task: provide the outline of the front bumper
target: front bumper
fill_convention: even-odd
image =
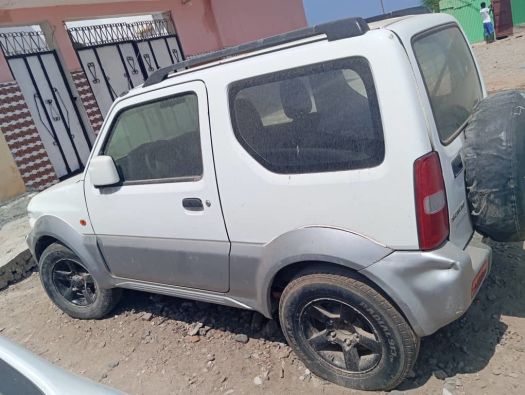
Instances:
[[[381,287],[394,301],[399,307],[407,318],[417,335],[422,336],[429,335],[463,315],[471,304],[490,269],[492,258],[491,248],[481,243],[478,238],[474,238],[464,250],[449,242],[442,247],[434,251],[429,252],[397,251],[360,272],[369,278]]]

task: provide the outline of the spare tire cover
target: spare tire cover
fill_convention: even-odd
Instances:
[[[513,91],[505,91],[486,98],[478,104],[465,132],[464,160],[467,190],[473,224],[478,232],[496,241],[508,242],[525,240],[525,92]]]

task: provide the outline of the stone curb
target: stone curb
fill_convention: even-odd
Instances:
[[[30,249],[25,249],[4,265],[0,267],[0,290],[7,288],[11,284],[15,283],[29,276],[37,265],[29,250]]]

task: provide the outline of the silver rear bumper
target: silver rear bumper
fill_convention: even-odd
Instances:
[[[405,315],[416,333],[420,336],[427,336],[460,317],[468,309],[490,269],[492,258],[491,248],[479,242],[475,237],[464,250],[449,242],[437,250],[429,252],[397,251],[365,269],[360,272],[369,278],[382,288],[394,301]]]

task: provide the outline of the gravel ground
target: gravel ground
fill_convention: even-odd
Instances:
[[[142,293],[127,291],[122,302],[112,316],[98,321],[73,320],[59,311],[49,300],[40,286],[38,274],[34,275],[0,292],[0,334],[18,342],[34,352],[71,371],[133,394],[211,393],[226,394],[282,393],[299,394],[356,394],[360,392],[344,389],[323,381],[310,374],[287,346],[276,323],[262,318],[259,314],[225,307]],[[523,394],[525,387],[525,253],[521,244],[492,244],[494,251],[493,269],[471,308],[464,317],[422,341],[420,355],[414,371],[395,393],[413,394]],[[490,91],[525,85],[525,42],[523,36],[487,45],[476,46],[475,50],[480,59]],[[5,211],[0,213],[0,227],[11,217]]]

